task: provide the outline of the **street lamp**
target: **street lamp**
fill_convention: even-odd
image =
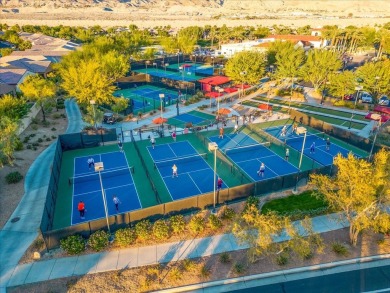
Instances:
[[[304,150],[306,140],[307,130],[302,127],[301,132],[303,131],[304,133],[304,138],[301,151],[299,164],[298,169],[300,170],[302,162],[302,161]]]
[[[108,231],[110,235],[112,235],[111,234],[108,217],[108,212],[106,199],[106,195],[104,191],[101,175],[101,172],[104,171],[104,167],[103,162],[96,162],[95,165],[95,172],[98,172],[100,184],[104,206],[105,213],[107,225]]]
[[[164,133],[163,118],[163,100],[165,97],[165,95],[163,94],[159,94],[160,102],[160,111],[161,125],[161,129],[162,133]]]
[[[268,96],[268,102],[267,109],[269,115],[270,113],[270,102],[271,94],[270,96],[271,89],[275,87],[276,83],[272,83],[269,85]]]
[[[146,71],[147,74],[148,65],[150,64],[150,61],[145,61]]]
[[[214,179],[213,177],[214,183],[214,188],[213,193],[214,197],[213,204],[213,209],[212,213],[214,214],[216,211],[216,180],[217,182],[216,175],[216,153],[218,149],[218,147],[217,143],[213,142],[210,142],[208,145],[209,152],[214,151]]]
[[[153,65],[157,70],[157,62],[153,62],[152,66]]]
[[[244,83],[245,77],[247,73],[246,71],[242,71],[241,73],[240,71],[240,74],[242,77],[241,83],[242,81],[241,88],[241,93],[243,98],[244,96]]]
[[[197,59],[197,54],[194,54],[193,56],[195,60],[195,66],[194,71],[194,75],[196,75],[196,69],[197,65],[196,60],[197,62],[196,57]]]
[[[359,96],[359,92],[363,89],[363,86],[356,86],[355,89],[357,92],[355,99],[354,107],[354,111],[356,110],[356,107]],[[352,121],[354,114],[354,112],[353,112],[352,112],[350,120],[348,129],[352,128],[351,127]]]
[[[378,132],[380,131],[381,123],[382,116],[381,118],[381,115],[377,121],[377,126],[375,132],[374,138],[371,148],[368,160],[371,161],[371,159],[372,155],[376,140]],[[388,121],[390,121],[389,119]]]
[[[93,119],[95,130],[96,128],[96,119],[95,104],[96,104],[95,100],[90,100],[90,105],[92,105],[93,111]]]
[[[165,73],[166,73],[166,69],[169,65],[169,63],[165,63],[164,65],[165,69]]]
[[[180,56],[180,49],[177,49],[178,65],[179,68],[180,64],[180,58],[179,60]]]

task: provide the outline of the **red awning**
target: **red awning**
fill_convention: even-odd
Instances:
[[[215,98],[222,96],[222,94],[218,92],[207,92],[205,95],[206,97]]]
[[[235,85],[236,88],[243,89],[241,88],[246,89],[250,87],[251,86],[247,84],[239,84]]]
[[[365,117],[365,119],[373,120],[378,121],[380,120],[382,124],[383,123],[384,123],[388,121],[389,119],[390,121],[390,115],[374,113],[368,113]]]
[[[239,90],[236,88],[224,88],[224,91],[227,93],[237,92]]]
[[[264,110],[271,111],[272,109],[272,105],[264,104],[259,104],[258,107],[259,109]]]
[[[390,115],[390,107],[376,105],[374,108],[374,111],[377,112],[388,114]]]
[[[216,86],[228,83],[230,80],[228,77],[224,76],[213,76],[211,77],[210,77],[198,80],[200,83],[207,84],[214,86]]]

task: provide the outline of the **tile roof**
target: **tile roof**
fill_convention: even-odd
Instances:
[[[16,91],[16,87],[11,85],[5,84],[7,83],[0,82],[0,95],[2,95],[10,93]]]
[[[27,58],[17,59],[13,60],[9,60],[5,62],[4,63],[1,57],[0,59],[0,68],[15,68],[24,69],[29,71],[33,73],[46,73],[51,65],[51,61],[39,61],[31,60]]]
[[[321,38],[317,36],[305,35],[271,35],[267,37],[267,39],[271,38],[283,40],[287,40],[302,41],[321,41]]]
[[[0,81],[9,85],[16,85],[22,78],[27,71],[26,69],[12,68],[0,68]]]

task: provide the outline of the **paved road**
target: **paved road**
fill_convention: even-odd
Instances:
[[[233,291],[229,292],[244,293],[266,292],[269,293],[310,293],[314,292],[319,293],[323,292],[326,293],[332,292],[343,293],[370,292],[390,292],[390,265],[385,266],[357,270],[310,278],[297,280],[268,285],[261,286]]]

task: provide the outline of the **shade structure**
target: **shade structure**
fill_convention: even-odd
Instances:
[[[159,118],[155,118],[153,121],[154,124],[161,124],[167,122],[167,119],[166,118],[158,117]]]
[[[272,111],[272,105],[264,104],[260,104],[259,103],[258,108],[262,110]]]
[[[231,110],[226,108],[221,108],[217,111],[219,115],[227,115],[231,113]]]
[[[230,88],[224,88],[224,91],[227,93],[237,92],[239,90],[236,88],[232,88],[228,87]]]
[[[221,96],[222,96],[222,94],[218,92],[208,92],[204,95],[207,97],[213,98],[217,98]]]
[[[246,84],[239,84],[235,85],[236,88],[243,89],[241,88],[245,89],[250,88],[250,85]]]

